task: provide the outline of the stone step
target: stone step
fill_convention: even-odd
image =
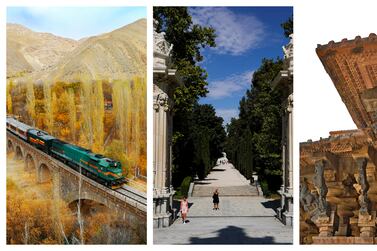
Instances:
[[[222,187],[218,188],[220,196],[259,196],[258,191],[256,187],[254,186],[248,185],[245,185],[241,186],[232,186]],[[215,191],[216,187],[194,185],[193,193],[192,196],[195,197],[212,197],[214,191]]]

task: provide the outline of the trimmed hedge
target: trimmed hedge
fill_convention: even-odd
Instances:
[[[192,177],[190,176],[186,176],[188,177],[185,177],[181,184],[180,189],[181,195],[183,196],[187,196],[188,194],[190,184],[192,181]]]

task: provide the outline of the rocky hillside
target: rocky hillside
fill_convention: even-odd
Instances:
[[[8,54],[7,58],[8,70],[8,77],[12,76],[13,72],[23,70],[32,72],[27,77],[34,80],[55,81],[64,81],[68,82],[84,80],[127,79],[135,75],[144,76],[146,73],[146,19],[140,19],[140,20],[108,33],[83,39],[79,41],[65,40],[73,42],[71,44],[60,42],[65,51],[62,49],[56,52],[56,61],[50,60],[50,63],[38,68],[34,67],[32,63],[39,62],[41,58],[46,58],[46,49],[43,45],[38,46],[34,45],[35,50],[33,56],[26,55],[24,47],[20,46],[15,39],[8,35]],[[64,51],[65,56],[61,56],[58,52]],[[10,25],[8,23],[8,31]],[[57,47],[49,46],[55,48]]]
[[[7,77],[17,76],[37,71],[44,71],[53,66],[69,52],[73,50],[78,46],[78,42],[74,40],[60,37],[49,33],[45,33],[35,32],[23,26],[16,24],[7,24]]]

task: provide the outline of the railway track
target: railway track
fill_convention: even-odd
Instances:
[[[123,186],[119,188],[114,190],[115,191],[141,204],[142,205],[147,206],[147,201],[146,194],[141,192],[126,185],[123,185]]]

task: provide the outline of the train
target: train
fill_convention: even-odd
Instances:
[[[125,176],[122,171],[122,166],[120,162],[104,156],[100,154],[93,153],[92,151],[63,141],[50,135],[46,132],[32,127],[21,122],[12,117],[7,116],[6,123],[7,130],[29,144],[58,160],[77,171],[101,184],[105,185],[107,187],[114,189],[121,187],[126,181]]]

